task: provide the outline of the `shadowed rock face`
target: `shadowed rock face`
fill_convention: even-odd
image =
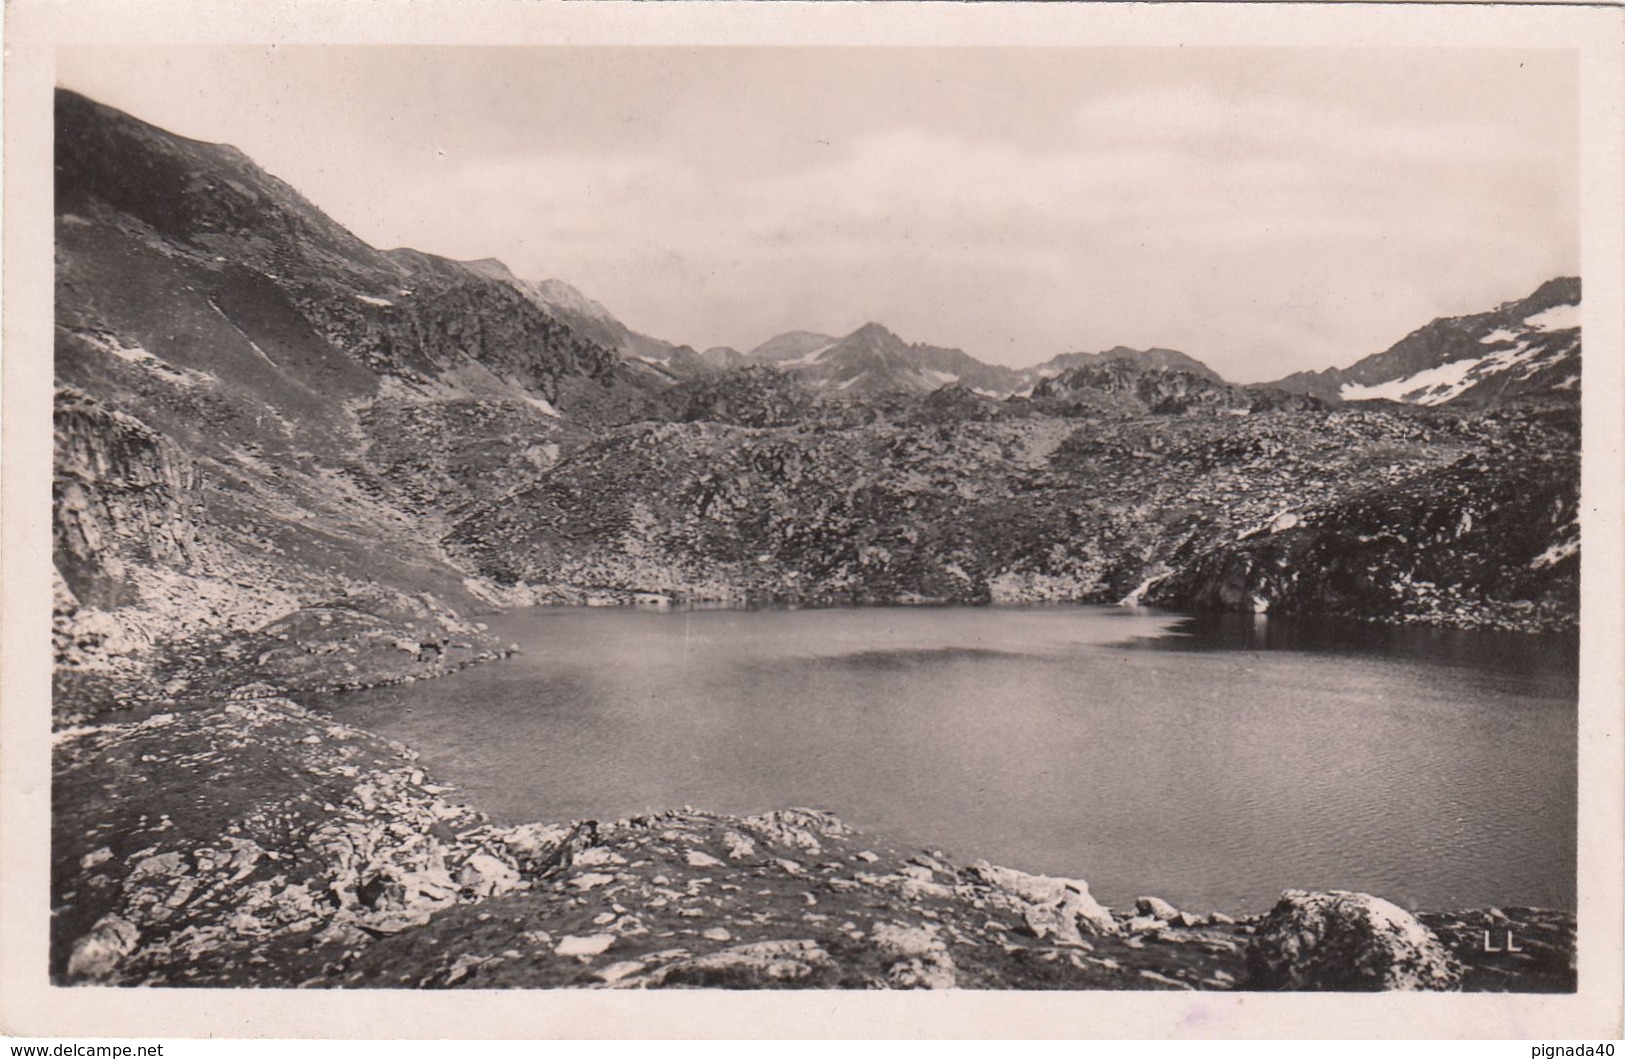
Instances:
[[[1333,991],[1448,990],[1460,985],[1462,969],[1432,933],[1413,916],[1389,902],[1364,894],[1340,891],[1318,892],[1290,890],[1258,925],[1247,951],[1248,985],[1262,990],[1329,990]]]
[[[58,395],[54,413],[56,458],[53,506],[53,547],[57,568],[80,603],[101,607],[115,605],[128,593],[123,558],[184,569],[194,564],[198,497],[195,467],[180,446],[130,416],[115,411],[87,395],[67,389]]]

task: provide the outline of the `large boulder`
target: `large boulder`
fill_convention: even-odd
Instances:
[[[876,922],[871,933],[872,944],[888,965],[882,984],[887,987],[909,989],[951,989],[957,985],[957,968],[943,941],[933,927],[925,925],[913,927],[895,923]]]
[[[1261,990],[1377,991],[1386,990],[1450,990],[1460,986],[1461,968],[1428,929],[1410,914],[1387,901],[1363,893],[1289,890],[1283,893],[1275,908],[1257,926],[1247,953],[1249,987]]]

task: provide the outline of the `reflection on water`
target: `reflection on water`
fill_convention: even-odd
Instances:
[[[830,808],[858,826],[967,858],[1084,877],[1108,904],[1151,892],[1193,907],[1257,911],[1288,886],[1366,889],[1418,908],[1529,904],[1574,907],[1576,668],[1574,640],[1270,620],[1193,618],[1113,608],[1055,607],[736,611],[533,610],[493,620],[493,632],[522,644],[524,655],[436,682],[334,697],[337,715],[417,746],[437,775],[462,787],[475,805],[504,820],[604,818],[684,803],[732,813],[803,804]]]

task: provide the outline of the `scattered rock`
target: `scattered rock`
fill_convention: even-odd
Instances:
[[[1246,952],[1249,988],[1268,990],[1448,990],[1460,985],[1461,968],[1430,932],[1410,914],[1388,902],[1366,894],[1341,891],[1315,892],[1288,890],[1259,926]]]
[[[140,935],[134,924],[119,916],[110,914],[99,919],[91,930],[74,944],[68,964],[68,975],[80,979],[102,979],[112,974],[123,960],[135,949]]]
[[[581,891],[587,891],[614,881],[614,876],[602,873],[589,872],[572,877],[569,881],[569,885]]]
[[[648,976],[647,985],[747,988],[793,984],[808,984],[819,972],[833,969],[834,963],[828,953],[812,940],[801,939],[744,944],[704,956],[680,960]]]
[[[916,989],[953,989],[957,983],[957,968],[945,944],[933,929],[925,927],[909,927],[893,923],[877,922],[870,933],[871,943],[889,962],[883,983],[893,988]]]
[[[616,938],[614,934],[603,933],[584,936],[567,935],[561,938],[555,948],[555,954],[562,957],[589,957],[599,955],[614,945]]]
[[[112,858],[113,854],[110,848],[106,846],[102,846],[97,849],[84,855],[79,862],[81,868],[87,870],[103,863]]]
[[[1034,905],[1058,905],[1081,926],[1097,934],[1117,933],[1118,927],[1108,910],[1096,902],[1089,892],[1088,884],[1082,880],[1035,875],[997,866],[978,860],[967,869],[968,873],[994,889]]]
[[[593,972],[595,977],[606,983],[613,984],[639,973],[645,969],[647,964],[641,961],[629,960],[614,963]]]
[[[519,886],[522,881],[520,873],[496,857],[486,853],[476,853],[466,859],[456,878],[456,882],[462,889],[480,897],[489,897],[508,892]]]

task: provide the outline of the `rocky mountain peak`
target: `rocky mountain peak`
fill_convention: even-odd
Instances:
[[[1580,377],[1579,311],[1582,281],[1575,277],[1559,277],[1542,284],[1527,297],[1505,302],[1490,311],[1463,316],[1438,318],[1406,335],[1386,350],[1361,359],[1348,367],[1295,374],[1271,385],[1332,400],[1388,400],[1427,405],[1454,403],[1485,404],[1526,397],[1563,401],[1577,400]]]

